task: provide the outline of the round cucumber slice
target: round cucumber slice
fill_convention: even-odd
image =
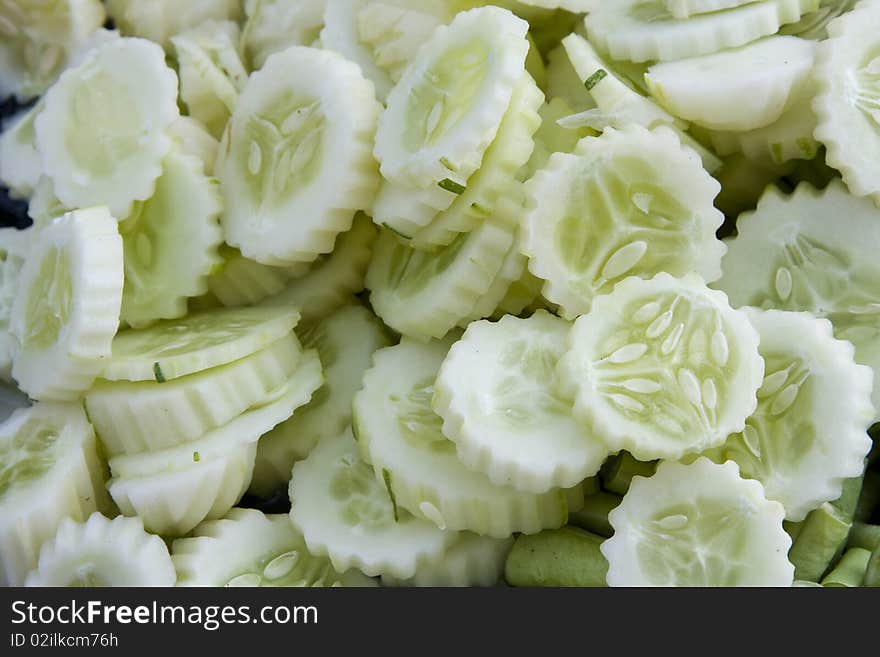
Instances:
[[[133,202],[147,199],[153,194],[156,182],[162,171],[162,162],[172,143],[165,131],[179,115],[177,103],[177,77],[165,62],[164,51],[154,43],[141,39],[124,38],[111,41],[89,52],[78,66],[66,71],[45,96],[45,108],[35,120],[36,141],[46,173],[51,178],[57,197],[71,209],[106,204],[117,219],[129,216]]]
[[[529,160],[534,149],[534,134],[542,123],[538,111],[542,104],[544,96],[530,75],[526,74],[515,89],[510,106],[502,121],[495,139],[486,151],[480,169],[471,176],[464,191],[457,196],[449,208],[442,212],[427,225],[412,235],[411,245],[418,250],[431,250],[451,244],[460,234],[471,231],[489,215],[496,212],[501,201],[508,198],[519,200],[519,172]]]
[[[771,36],[740,47],[704,56],[671,62],[664,62],[651,66],[644,77],[653,96],[674,115],[710,129],[737,131],[752,130],[766,126],[776,121],[790,104],[796,89],[807,84],[813,65],[815,42],[790,36]]]
[[[6,1],[0,7],[0,99],[12,94],[23,102],[40,95],[46,91],[64,69],[70,57],[105,21],[105,10],[100,0],[59,0],[52,2],[34,2]]]
[[[241,17],[241,0],[198,0],[181,3],[176,0],[152,0],[145,2],[138,0],[107,0],[106,4],[109,15],[124,34],[138,36],[160,44],[168,52],[172,51],[171,37],[209,21],[238,21]]]
[[[351,411],[354,394],[360,389],[363,374],[370,366],[373,353],[378,349],[391,345],[387,330],[371,312],[361,305],[348,304],[320,321],[304,327],[300,332],[305,346],[317,349],[324,371],[324,384],[315,394],[309,404],[299,409],[288,419],[260,438],[250,492],[266,497],[289,482],[293,463],[306,457],[314,446],[323,438],[338,435],[351,423]]]
[[[756,393],[764,377],[764,363],[758,351],[758,335],[745,314],[731,308],[725,294],[709,289],[698,276],[691,274],[679,279],[663,272],[648,280],[632,277],[618,284],[612,293],[597,298],[590,313],[577,319],[569,336],[569,350],[558,363],[562,393],[575,400],[574,412],[593,435],[607,444],[611,451],[628,450],[635,459],[646,461],[661,458],[673,460],[722,444],[730,434],[742,431],[757,405]]]
[[[205,125],[213,136],[220,137],[236,104],[238,96],[248,77],[238,51],[240,28],[236,23],[211,21],[171,37],[178,64],[180,83],[180,98],[185,103],[190,115]]]
[[[289,492],[291,504],[290,518],[295,529],[302,533],[309,551],[316,555],[326,555],[338,572],[355,567],[369,576],[390,575],[401,578],[412,577],[420,566],[438,560],[446,549],[457,538],[455,533],[439,529],[431,523],[413,516],[397,506],[393,497],[358,454],[358,448],[350,429],[336,436],[322,439],[305,460],[294,465]]]
[[[216,459],[195,461],[188,468],[138,477],[112,478],[107,484],[110,494],[124,516],[140,516],[147,531],[167,537],[177,537],[185,535],[204,520],[221,518],[238,502],[246,490],[251,476],[256,449],[256,442],[233,445]]]
[[[229,422],[250,408],[264,403],[293,376],[300,362],[301,347],[295,335],[289,334],[263,349],[236,361],[162,383],[154,381],[127,382],[98,380],[85,397],[85,407],[108,455],[112,456],[159,450],[197,439],[209,431]]]
[[[295,307],[300,311],[304,322],[317,321],[345,304],[364,289],[366,272],[370,262],[378,232],[369,217],[359,212],[355,217],[351,230],[339,235],[333,252],[319,258],[304,275],[291,281],[282,292],[265,300],[262,305],[269,306]]]
[[[375,311],[387,325],[401,333],[425,341],[434,338],[442,338],[460,322],[471,315],[477,303],[489,290],[502,268],[507,254],[514,244],[516,232],[515,216],[508,213],[496,213],[488,217],[470,233],[462,233],[449,245],[433,252],[423,252],[401,243],[391,231],[381,230],[366,277],[366,286],[370,291],[370,301]]]
[[[480,586],[487,587],[497,585],[502,575],[506,558],[514,541],[513,537],[500,539],[482,536],[463,531],[438,562],[420,567],[412,578],[402,580],[384,574],[381,581],[384,586],[423,587],[459,587]]]
[[[383,480],[392,492],[397,506],[449,530],[465,530],[498,538],[506,538],[515,532],[534,533],[542,529],[559,527],[567,521],[569,509],[583,500],[580,484],[569,491],[555,489],[539,494],[519,491],[511,487],[494,485],[485,474],[467,468],[456,454],[456,445],[442,433],[442,418],[432,410],[435,379],[453,340],[421,344],[404,337],[398,346],[376,351],[373,367],[365,373],[361,391],[356,394],[353,405],[354,426],[362,454],[372,465],[377,477]]]
[[[334,52],[297,46],[271,56],[262,69],[251,75],[240,96],[224,136],[218,168],[225,201],[224,228],[228,244],[239,248],[244,256],[270,266],[313,261],[319,254],[332,252],[336,235],[350,229],[356,211],[371,207],[380,179],[371,153],[373,136],[381,107],[376,100],[372,84],[363,77],[358,66]]]
[[[525,70],[525,61],[529,46],[526,36],[528,24],[507,10],[490,6],[459,12],[450,24],[438,27],[416,56],[387,98],[387,108],[379,120],[374,151],[384,178],[401,185],[427,188],[452,176],[460,182],[468,179],[480,166],[485,151],[494,139],[515,87]]]
[[[840,171],[845,182],[855,196],[869,196],[880,208],[880,53],[880,32],[876,29],[880,16],[880,4],[873,2],[862,2],[852,11],[842,15],[827,25],[830,38],[817,45],[815,79],[820,89],[812,104],[818,120],[814,136],[826,146],[826,160],[830,166]]]
[[[3,122],[0,134],[0,184],[8,188],[10,196],[14,198],[29,199],[43,174],[43,168],[39,153],[36,148],[36,136],[34,125],[36,117],[42,110],[44,106],[43,102],[38,102],[29,110],[23,111]]]
[[[162,176],[157,181],[155,192],[148,201],[135,203],[132,213],[118,224],[123,243],[125,273],[121,312],[121,319],[131,327],[140,328],[159,320],[183,317],[187,312],[187,298],[201,295],[207,291],[208,274],[222,262],[217,249],[224,239],[220,219],[222,207],[217,181],[204,175],[202,161],[197,157],[172,150],[165,159]]]
[[[694,586],[699,587],[726,586],[792,586],[794,569],[787,556],[792,540],[782,527],[784,510],[778,502],[767,500],[759,482],[741,478],[736,463],[730,462],[718,466],[704,457],[689,465],[662,461],[651,478],[636,476],[623,500],[608,516],[615,535],[599,547],[608,562],[607,582],[611,586]]]
[[[716,11],[694,15],[686,19],[677,19],[664,4],[665,0],[619,0],[598,4],[585,20],[587,32],[591,41],[614,58],[636,62],[676,60],[708,54],[728,48],[735,48],[765,36],[775,34],[784,24],[798,21],[803,15],[818,8],[820,0],[762,0]]]
[[[326,557],[315,557],[308,552],[303,537],[294,529],[287,514],[265,514],[253,509],[233,508],[224,518],[205,522],[194,529],[190,537],[175,540],[172,546],[172,559],[178,575],[178,586],[237,587],[319,587],[342,586],[378,586],[375,581],[355,571],[339,574]]]
[[[21,389],[33,398],[64,401],[76,399],[90,386],[110,356],[112,339],[118,328],[123,284],[123,249],[117,223],[104,206],[74,211],[54,220],[37,234],[27,260],[20,273],[19,284],[10,319],[10,332],[15,340],[12,374]]]
[[[107,380],[148,381],[154,380],[160,383],[238,360],[256,352],[290,333],[300,318],[298,310],[290,307],[255,307],[222,309],[192,314],[180,319],[161,322],[145,329],[121,331],[112,342],[112,357],[101,374]]]
[[[252,71],[261,69],[269,56],[295,45],[309,46],[318,39],[323,23],[323,18],[327,4],[327,0],[245,0],[244,5],[246,20],[241,39],[242,48]]]
[[[40,546],[52,537],[62,519],[69,516],[75,520],[83,520],[96,510],[108,510],[111,505],[104,485],[107,467],[99,457],[95,434],[80,405],[43,402],[14,411],[0,426],[0,583],[4,586],[20,586],[28,572],[37,565]]]
[[[169,587],[175,584],[177,577],[168,549],[160,537],[146,533],[141,519],[119,516],[111,520],[96,511],[84,522],[76,522],[68,517],[61,522],[54,537],[41,547],[37,568],[29,573],[25,581],[25,587]]]
[[[712,204],[721,187],[703,168],[695,153],[681,144],[674,132],[658,129],[652,131],[633,125],[619,131],[609,128],[601,137],[583,139],[574,154],[553,154],[545,168],[534,175],[526,185],[527,206],[522,225],[521,249],[529,258],[529,271],[545,281],[543,296],[558,305],[564,317],[572,319],[589,311],[596,296],[609,293],[618,282],[634,275],[645,279],[663,271],[679,276],[696,271],[709,282],[720,277],[720,263],[726,247],[714,236],[725,218]]]
[[[572,487],[596,473],[610,452],[604,444],[592,436],[573,417],[571,401],[560,396],[556,381],[556,365],[565,352],[570,323],[539,310],[527,320],[507,316],[496,322],[481,321],[470,324],[461,339],[453,345],[443,362],[434,385],[433,409],[443,420],[443,431],[456,445],[458,457],[470,469],[486,474],[493,483],[535,493],[543,493],[554,488]]]
[[[436,28],[451,21],[456,13],[447,0],[382,0],[378,2],[367,0],[333,0],[328,2],[324,14],[324,26],[320,36],[323,47],[339,52],[359,65],[366,75],[375,85],[378,99],[383,102],[396,81],[400,79],[406,66],[415,56],[420,46],[429,40]]]
[[[284,383],[266,397],[222,426],[211,428],[196,439],[151,452],[121,454],[110,459],[109,463],[112,475],[118,479],[129,479],[187,470],[197,463],[219,459],[237,449],[256,443],[261,436],[292,415],[296,409],[307,404],[313,394],[323,383],[323,378],[320,361],[314,349],[304,352],[294,374]]]
[[[880,265],[875,257],[880,250],[880,211],[870,200],[852,196],[840,180],[834,180],[821,192],[806,183],[800,184],[791,196],[785,196],[773,187],[769,187],[760,200],[755,211],[741,215],[737,222],[737,236],[727,241],[729,250],[722,262],[723,277],[712,285],[725,291],[734,305],[809,312],[832,321],[836,339],[849,341],[856,347],[855,361],[873,368],[875,376],[872,398],[875,409],[875,419],[880,419],[880,297],[876,282],[880,277]]]
[[[764,382],[758,392],[758,409],[747,421],[743,431],[730,437],[724,445],[705,454],[718,463],[733,459],[739,465],[742,476],[760,481],[768,498],[784,505],[787,520],[797,522],[823,503],[839,499],[845,479],[862,475],[871,443],[867,431],[876,415],[870,400],[874,374],[870,368],[855,363],[852,344],[834,338],[830,321],[804,313],[744,308],[760,337],[759,351],[765,362]]]

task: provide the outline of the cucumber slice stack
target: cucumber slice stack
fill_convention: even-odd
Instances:
[[[139,515],[148,531],[168,536],[181,536],[204,520],[221,517],[238,502],[250,483],[259,437],[290,417],[296,409],[306,404],[323,382],[322,366],[315,350],[304,350],[292,331],[300,315],[290,308],[270,307],[219,310],[193,314],[182,320],[159,323],[147,329],[122,331],[114,341],[113,356],[101,379],[88,393],[84,402],[110,460],[109,491],[124,515]]]
[[[106,465],[100,457],[95,434],[79,404],[40,402],[28,408],[16,410],[0,427],[0,549],[0,585],[20,586],[28,572],[37,566],[40,545],[54,536],[62,519],[69,517],[80,522],[96,511],[108,511],[112,506],[105,488]]]

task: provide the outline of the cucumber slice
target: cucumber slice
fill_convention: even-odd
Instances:
[[[720,277],[720,263],[726,247],[714,236],[725,218],[712,204],[721,186],[703,169],[695,152],[683,146],[673,132],[659,128],[649,131],[635,124],[620,131],[608,128],[601,137],[583,139],[574,154],[553,154],[546,167],[534,175],[525,187],[527,200],[522,226],[521,249],[529,258],[529,271],[545,281],[543,296],[560,307],[561,314],[570,320],[589,311],[596,296],[609,293],[617,282],[631,276],[646,278],[663,271],[679,276],[695,271],[710,282]]]
[[[808,83],[795,91],[790,101],[790,107],[786,109],[777,121],[765,127],[745,132],[735,132],[717,131],[711,133],[711,142],[716,151],[722,155],[740,153],[764,166],[778,166],[793,160],[812,160],[818,155],[821,144],[813,137],[817,124],[817,116],[810,104],[816,93],[816,84],[811,77]]]
[[[471,233],[462,233],[449,245],[435,252],[423,252],[403,244],[388,230],[381,231],[366,277],[366,286],[370,291],[370,300],[374,310],[388,326],[405,335],[426,341],[432,338],[441,338],[472,313],[477,303],[489,290],[502,268],[507,254],[515,242],[515,215],[500,212],[489,216]]]
[[[177,577],[168,549],[160,537],[147,533],[140,519],[119,516],[111,520],[97,512],[89,516],[85,522],[76,522],[68,517],[61,522],[54,537],[42,545],[37,568],[28,574],[24,586],[31,587],[174,587]]]
[[[236,361],[162,383],[151,381],[128,382],[99,380],[86,395],[85,403],[88,414],[108,455],[133,454],[172,447],[198,438],[204,434],[231,421],[250,408],[264,404],[297,371],[302,350],[298,340],[291,334],[280,339],[263,349]]]
[[[754,212],[742,215],[737,222],[738,236],[727,241],[729,250],[722,262],[723,277],[712,285],[727,292],[733,305],[810,312],[819,317],[829,318],[834,326],[835,338],[852,342],[856,350],[855,361],[874,368],[875,378],[872,398],[875,409],[875,419],[880,419],[880,293],[876,283],[880,278],[880,265],[875,257],[880,250],[880,211],[869,200],[852,197],[840,180],[834,180],[822,192],[803,182],[790,197],[771,187],[767,189]]]
[[[725,444],[705,455],[717,462],[736,461],[744,477],[760,480],[768,498],[783,503],[788,521],[802,521],[811,510],[840,497],[845,479],[862,475],[871,443],[867,430],[876,415],[870,400],[874,374],[870,368],[855,364],[853,347],[850,343],[834,339],[830,322],[805,313],[744,308],[760,337],[759,351],[765,362],[764,382],[758,392],[758,409],[746,422],[745,430],[729,438]]]
[[[301,332],[305,347],[317,348],[324,371],[324,386],[317,391],[308,405],[299,410],[290,418],[260,438],[250,492],[266,497],[289,482],[293,463],[304,458],[321,439],[338,435],[351,423],[352,396],[360,389],[363,373],[369,369],[373,352],[392,343],[382,323],[362,305],[349,304],[318,322],[305,327]]]
[[[655,60],[666,61],[694,57],[741,46],[765,36],[775,34],[784,24],[798,21],[803,15],[819,8],[819,0],[761,0],[726,9],[696,15],[684,20],[676,19],[664,5],[665,0],[619,0],[598,4],[585,20],[587,32],[591,41],[616,59],[640,62]]]
[[[221,518],[238,502],[246,490],[251,476],[256,449],[256,442],[232,445],[215,459],[194,461],[189,468],[138,477],[112,478],[107,484],[110,494],[124,516],[140,516],[147,531],[167,537],[178,537],[186,534],[204,520]]]
[[[155,192],[148,201],[135,203],[132,213],[118,224],[123,243],[125,275],[121,311],[121,319],[133,328],[144,327],[158,320],[182,317],[187,313],[187,298],[201,295],[207,291],[208,274],[222,262],[217,250],[223,239],[220,217],[222,206],[217,181],[204,174],[202,161],[197,157],[172,150],[165,159],[162,176],[157,180]]]
[[[0,184],[8,188],[10,198],[29,199],[43,174],[43,168],[39,153],[36,148],[36,136],[34,128],[35,117],[42,111],[44,105],[41,101],[29,110],[25,110],[4,121],[0,135]]]
[[[117,27],[125,34],[144,38],[160,44],[168,52],[172,51],[171,37],[182,32],[203,24],[208,21],[237,21],[242,17],[240,0],[198,0],[181,3],[176,0],[150,0],[146,2],[139,0],[106,0],[107,11]]]
[[[663,0],[664,6],[673,17],[677,19],[687,19],[693,16],[741,6],[757,1],[755,0]]]
[[[564,46],[561,43],[548,53],[547,60],[547,96],[549,100],[558,99],[565,101],[572,109],[572,113],[585,111],[596,107],[595,102],[583,83],[585,79],[581,79],[571,62]]]
[[[678,117],[710,129],[737,131],[753,130],[769,125],[778,119],[789,105],[796,89],[806,85],[813,65],[815,42],[788,36],[771,36],[741,47],[712,54],[673,62],[663,62],[650,67],[644,77],[652,94],[665,108]]]
[[[261,264],[246,258],[236,249],[223,245],[220,249],[220,254],[224,261],[220,270],[212,274],[208,281],[208,288],[223,306],[247,306],[256,304],[283,291],[291,279],[307,275],[310,266],[304,263],[288,267],[276,267]]]
[[[689,465],[667,462],[660,463],[655,475],[649,478],[635,477],[629,491],[619,506],[608,515],[615,535],[599,547],[609,564],[607,581],[610,586],[792,586],[795,569],[786,556],[792,541],[782,527],[784,511],[780,503],[767,500],[759,483],[741,478],[735,463],[715,464],[704,457]]]
[[[596,474],[610,451],[574,420],[571,401],[559,396],[555,369],[559,359],[565,352],[570,323],[539,310],[527,320],[507,316],[496,322],[481,321],[470,324],[461,339],[452,346],[440,369],[434,386],[433,409],[443,420],[443,434],[455,443],[458,456],[467,468],[486,474],[492,483],[534,493],[543,493],[555,488],[571,487]]]
[[[152,381],[163,382],[238,360],[256,352],[290,333],[299,320],[299,312],[293,307],[256,307],[224,309],[193,314],[181,319],[162,322],[146,329],[121,331],[114,340],[112,347],[113,355],[101,375],[107,380]]]
[[[819,120],[814,135],[826,148],[826,160],[830,166],[840,171],[843,179],[852,193],[857,196],[869,196],[880,208],[880,53],[880,32],[876,29],[880,18],[880,4],[873,2],[862,2],[854,10],[839,17],[828,25],[829,38],[817,46],[815,78],[819,91],[813,102],[813,108]]]
[[[106,466],[99,457],[95,434],[80,405],[42,402],[16,411],[0,426],[0,583],[4,586],[20,586],[28,572],[37,565],[40,546],[54,535],[61,520],[68,516],[76,520],[83,520],[96,510],[109,510],[110,502],[105,488]]]
[[[800,21],[786,25],[780,30],[781,34],[820,41],[827,39],[829,35],[827,29],[828,24],[839,16],[852,10],[860,0],[821,0],[819,9],[804,15]]]
[[[324,26],[320,36],[323,47],[340,53],[360,66],[365,76],[375,84],[377,98],[383,103],[395,82],[399,80],[406,66],[415,56],[420,46],[429,40],[436,28],[451,21],[455,13],[447,0],[384,0],[377,2],[366,0],[330,0],[324,12]]]
[[[237,587],[292,587],[377,586],[376,582],[355,571],[339,574],[326,557],[315,557],[308,552],[303,537],[295,530],[286,514],[265,514],[253,509],[233,508],[224,518],[205,522],[197,526],[190,537],[175,540],[172,545],[172,559],[178,575],[178,586]]]
[[[460,182],[469,178],[480,166],[485,151],[494,139],[515,87],[525,70],[524,65],[529,46],[526,36],[529,24],[499,7],[486,6],[459,13],[448,26],[439,26],[422,48],[387,98],[387,108],[379,120],[374,151],[384,177],[398,184],[424,188],[436,185],[453,174]]]
[[[73,208],[107,205],[115,218],[127,217],[135,201],[146,200],[153,194],[156,181],[162,172],[162,161],[172,144],[165,131],[179,115],[177,103],[177,77],[166,64],[163,51],[156,44],[140,39],[121,38],[107,43],[91,51],[78,66],[66,71],[45,96],[45,108],[35,119],[36,138],[44,169],[53,182],[55,194],[67,206]]]
[[[501,268],[485,294],[479,297],[469,315],[459,321],[458,326],[466,329],[470,323],[498,314],[500,305],[507,297],[510,290],[523,276],[526,271],[527,259],[520,251],[519,240],[515,238],[513,244],[506,255]],[[514,202],[506,198],[500,201],[497,213],[516,213],[521,215],[521,207],[517,204],[514,208]]]
[[[327,0],[245,0],[244,7],[246,18],[241,40],[242,48],[252,71],[262,68],[267,58],[274,53],[282,51],[293,45],[311,45],[319,36],[322,26]]]
[[[309,552],[318,556],[326,555],[338,572],[355,567],[369,576],[389,575],[401,578],[411,578],[421,566],[438,560],[457,537],[455,533],[439,529],[431,523],[413,516],[397,506],[393,497],[358,454],[358,447],[349,428],[337,436],[322,439],[306,459],[294,465],[289,491],[291,505],[290,518],[295,529],[303,535]]]
[[[111,343],[118,327],[123,283],[123,250],[117,222],[104,207],[74,211],[55,220],[38,233],[19,278],[19,283],[10,318],[10,332],[15,341],[12,375],[21,389],[35,399],[66,401],[76,399],[90,386],[111,355]]]
[[[200,122],[189,116],[181,116],[172,123],[168,130],[169,135],[175,143],[176,147],[184,154],[196,156],[202,161],[205,175],[214,176],[214,167],[219,145],[218,140],[214,138]]]
[[[574,32],[562,40],[562,45],[582,85],[586,88],[596,104],[596,109],[582,113],[584,117],[595,117],[595,129],[602,130],[609,124],[618,128],[634,123],[650,128],[660,124],[675,125],[680,128],[685,128],[686,124],[666,112],[652,100],[643,96],[628,85],[604,60],[587,40]]]
[[[40,95],[46,91],[65,67],[70,56],[105,22],[105,10],[100,0],[59,0],[52,2],[36,2],[6,1],[0,8],[0,99],[12,94],[23,102]]]
[[[225,205],[224,225],[227,243],[240,249],[244,256],[271,266],[313,261],[319,254],[331,252],[337,235],[349,229],[356,211],[371,206],[380,179],[371,152],[372,140],[381,106],[376,101],[371,83],[364,78],[356,65],[334,52],[296,46],[272,56],[261,69],[249,78],[226,130],[218,168],[223,186]]]
[[[29,255],[34,232],[33,228],[22,230],[14,228],[1,228],[0,233],[0,378],[12,382],[11,375],[12,360],[15,348],[15,341],[10,332],[10,323],[11,313],[17,291],[22,270]]]
[[[371,212],[375,223],[380,226],[385,226],[402,238],[409,239],[420,230],[429,225],[440,212],[449,208],[457,198],[457,194],[452,189],[459,191],[466,186],[466,181],[458,181],[452,176],[444,181],[443,186],[435,185],[423,189],[401,185],[383,179],[373,204]]]
[[[595,108],[559,120],[560,126],[570,129],[588,128],[602,132],[608,127],[624,129],[633,124],[651,128],[664,126],[675,131],[682,143],[697,152],[705,169],[711,174],[721,167],[721,162],[715,155],[686,133],[687,123],[669,114],[651,99],[644,96],[633,88],[632,84],[611,67],[590,43],[579,34],[571,34],[563,39],[562,43],[575,70],[596,103]]]
[[[590,313],[577,319],[570,334],[567,353],[559,362],[559,375],[563,394],[575,399],[574,411],[590,432],[608,445],[612,452],[624,449],[640,462],[663,458],[672,460],[721,445],[730,434],[744,431],[746,419],[756,411],[756,393],[764,377],[764,363],[758,351],[758,335],[745,314],[732,309],[725,294],[709,289],[694,273],[678,279],[663,272],[648,280],[632,277],[618,284],[612,293],[597,298]]]
[[[180,80],[180,97],[187,107],[189,114],[204,124],[214,137],[220,137],[234,109],[238,96],[248,77],[238,51],[240,29],[237,24],[229,21],[222,22],[210,21],[198,27],[171,37],[177,61]]]
[[[295,410],[307,404],[313,393],[324,383],[320,361],[314,349],[303,353],[299,366],[289,379],[266,397],[222,426],[211,428],[195,440],[185,442],[156,451],[118,455],[109,460],[112,475],[118,479],[130,479],[186,470],[203,461],[212,461],[243,447],[256,443],[261,436],[292,415]]]
[[[398,346],[376,351],[373,367],[365,373],[361,391],[356,394],[353,404],[354,425],[362,454],[372,465],[377,476],[389,486],[397,506],[449,530],[466,530],[497,538],[506,538],[515,532],[534,533],[542,529],[559,527],[567,521],[568,511],[584,500],[580,484],[569,490],[552,490],[542,494],[529,493],[493,484],[485,474],[468,469],[456,455],[456,445],[442,434],[442,419],[431,409],[435,379],[453,340],[421,344],[404,337]]]
[[[543,95],[530,75],[526,74],[515,89],[507,112],[500,126],[495,140],[486,151],[480,168],[468,181],[465,189],[446,210],[412,236],[411,246],[420,250],[430,250],[451,244],[459,234],[471,231],[490,214],[497,212],[502,199],[509,198],[520,199],[519,185],[518,172],[530,160],[534,147],[534,134],[542,123],[538,111],[543,101]]]
[[[413,577],[402,580],[384,574],[381,581],[384,586],[421,587],[462,587],[479,586],[488,587],[497,585],[503,573],[506,558],[514,541],[513,537],[500,539],[482,536],[463,531],[438,562],[425,565],[417,569]]]
[[[381,92],[380,97],[384,100],[391,86],[400,80],[407,66],[414,58],[422,44],[428,41],[439,25],[449,23],[455,15],[457,9],[455,0],[385,0],[378,2],[368,2],[357,0],[357,10],[352,12],[356,22],[353,33],[359,43],[360,57],[368,54],[380,73],[374,81],[378,89],[388,81],[387,91]],[[326,36],[331,28],[330,9],[329,5],[324,17],[326,25],[322,37],[325,47],[334,48],[333,39]],[[332,12],[338,14],[338,7]]]
[[[338,237],[335,247],[329,255],[321,257],[303,277],[292,280],[280,294],[266,299],[262,305],[269,306],[294,307],[300,310],[304,322],[312,322],[322,318],[345,304],[364,289],[366,272],[369,265],[378,231],[368,216],[359,213],[355,218],[351,229]]]

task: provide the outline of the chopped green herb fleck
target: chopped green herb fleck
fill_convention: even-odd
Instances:
[[[441,188],[447,191],[460,195],[466,191],[466,187],[450,179],[446,178],[438,183]]]
[[[200,460],[200,455],[198,451],[194,451],[193,454],[193,461],[195,462],[199,462]]]
[[[159,362],[154,362],[153,371],[155,379],[158,383],[163,383],[167,381],[161,369]]]
[[[392,504],[394,520],[395,522],[399,522],[399,518],[398,509],[395,496],[391,484],[391,473],[384,468],[382,472],[385,486],[391,500]]]
[[[588,92],[597,84],[607,76],[607,72],[603,69],[599,69],[585,80],[584,85]]]

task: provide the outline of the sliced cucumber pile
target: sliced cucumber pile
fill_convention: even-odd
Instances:
[[[0,0],[0,214],[12,207],[15,229],[0,216],[0,585],[269,587],[648,586],[873,586],[880,578],[880,0],[42,0]]]

